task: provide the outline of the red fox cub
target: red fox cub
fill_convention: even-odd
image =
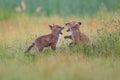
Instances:
[[[58,41],[60,33],[61,35],[62,33],[63,35],[62,30],[65,28],[60,26],[60,25],[51,24],[53,25],[49,25],[50,28],[52,32],[50,34],[41,36],[39,37],[34,41],[33,42],[26,51],[25,53],[29,52],[33,46],[36,46],[38,48],[39,52],[42,52],[45,47],[49,47],[50,46],[52,50],[56,50],[56,45]]]
[[[96,46],[94,45],[92,43],[91,39],[86,35],[85,34],[81,32],[79,28],[82,23],[80,22],[74,21],[70,21],[72,22],[69,22],[65,24],[68,28],[67,32],[70,32],[71,35],[63,37],[66,39],[70,39],[74,41],[70,43],[69,46],[73,45],[74,43],[74,45],[78,44],[79,41],[84,42],[90,44],[91,44],[93,45],[94,48]]]

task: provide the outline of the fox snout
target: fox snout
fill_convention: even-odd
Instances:
[[[66,31],[69,32],[71,30],[69,29]]]
[[[64,28],[65,27],[61,27],[62,31]]]
[[[61,28],[64,29],[64,27]]]
[[[62,35],[63,34],[62,31],[64,28],[65,27],[61,27],[60,35],[61,34]]]

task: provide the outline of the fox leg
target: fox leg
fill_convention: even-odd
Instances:
[[[51,44],[51,48],[52,50],[56,50],[56,44]]]
[[[39,52],[42,52],[44,48],[43,47],[39,47],[41,48],[38,48]]]
[[[44,48],[44,47],[39,45],[39,47],[37,44],[36,48],[37,47],[39,52],[42,52]]]
[[[36,47],[37,47],[39,52],[42,52],[44,48],[45,47],[41,45],[43,44],[37,43],[36,42]]]
[[[65,39],[69,39],[73,40],[72,35],[67,35],[69,36],[64,36]]]
[[[75,42],[72,42],[69,44],[69,48],[71,48],[71,47],[76,45]]]

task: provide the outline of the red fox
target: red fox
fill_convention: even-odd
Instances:
[[[92,42],[90,38],[88,36],[81,32],[79,28],[82,23],[80,22],[74,21],[70,21],[72,22],[69,22],[65,24],[68,28],[67,32],[70,32],[72,34],[64,37],[66,39],[70,39],[74,41],[70,43],[69,46],[78,44],[79,41],[84,42],[90,44],[94,45],[92,46],[95,47],[95,46]]]
[[[62,33],[63,35],[62,30],[65,28],[60,26],[60,25],[51,24],[53,25],[49,25],[50,28],[52,32],[50,34],[41,36],[36,39],[29,47],[25,52],[26,53],[30,51],[33,46],[36,46],[38,48],[39,52],[42,52],[45,47],[49,47],[50,46],[52,50],[56,50],[56,45],[58,41],[60,33],[61,35]]]

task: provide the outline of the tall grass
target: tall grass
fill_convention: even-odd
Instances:
[[[120,36],[120,18],[119,11],[114,13],[103,12],[99,11],[101,12],[94,15],[94,18],[87,17],[87,16],[83,18],[73,16],[71,17],[66,18],[58,16],[46,17],[47,16],[35,17],[31,17],[25,14],[19,15],[18,15],[14,18],[10,18],[6,20],[1,21],[0,24],[0,80],[34,80],[32,79],[41,80],[81,80],[79,79],[86,80],[119,80],[120,78],[119,73],[120,75],[120,58]],[[92,46],[81,43],[79,44],[81,45],[72,48],[72,49],[68,48],[69,40],[65,40],[64,41],[63,36],[66,35],[70,34],[66,32],[66,27],[64,31],[64,33],[61,37],[59,42],[57,46],[57,50],[53,51],[49,48],[48,48],[43,52],[41,53],[37,52],[36,48],[34,48],[30,51],[28,56],[25,56],[24,52],[35,38],[41,35],[47,34],[50,33],[50,29],[49,29],[48,25],[52,23],[59,24],[63,26],[64,26],[65,22],[67,22],[71,20],[81,21],[83,23],[81,27],[80,28],[82,32],[91,37],[96,46],[94,50]]]
[[[119,39],[120,33],[120,20],[119,13],[114,13],[114,16],[111,18],[108,17],[112,15],[106,16],[106,20],[102,20],[102,16],[101,19],[101,21],[98,17],[104,15],[100,15],[93,20],[93,19],[90,19],[86,20],[86,18],[80,19],[74,17],[72,18],[61,18],[57,16],[52,17],[48,19],[47,17],[40,17],[40,19],[35,17],[29,17],[24,14],[19,16],[18,15],[16,19],[11,19],[6,21],[2,21],[0,24],[0,25],[2,29],[0,35],[1,42],[3,42],[4,47],[1,46],[4,53],[5,48],[9,48],[5,50],[13,54],[19,52],[23,51],[24,52],[25,50],[37,36],[45,34],[49,34],[45,32],[50,32],[50,30],[48,26],[49,24],[54,23],[60,24],[64,27],[64,23],[72,19],[79,21],[82,21],[84,27],[80,27],[82,32],[86,33],[87,35],[91,36],[92,39],[94,44],[96,45],[96,46],[95,50],[91,45],[87,45],[82,43],[80,43],[80,45],[73,48],[74,49],[69,50],[67,45],[71,42],[68,40],[64,40],[63,37],[62,37],[58,46],[60,46],[59,47],[58,51],[62,52],[63,50],[63,53],[67,51],[67,53],[77,53],[81,52],[86,55],[89,56],[93,55],[102,56],[108,56],[112,55],[116,56],[120,56],[119,52],[120,44],[120,37]],[[36,50],[34,50],[34,48],[32,53],[34,54]],[[64,31],[66,33],[63,35],[67,34],[69,34]],[[89,27],[89,31],[88,29]],[[56,21],[57,20],[59,21]]]

